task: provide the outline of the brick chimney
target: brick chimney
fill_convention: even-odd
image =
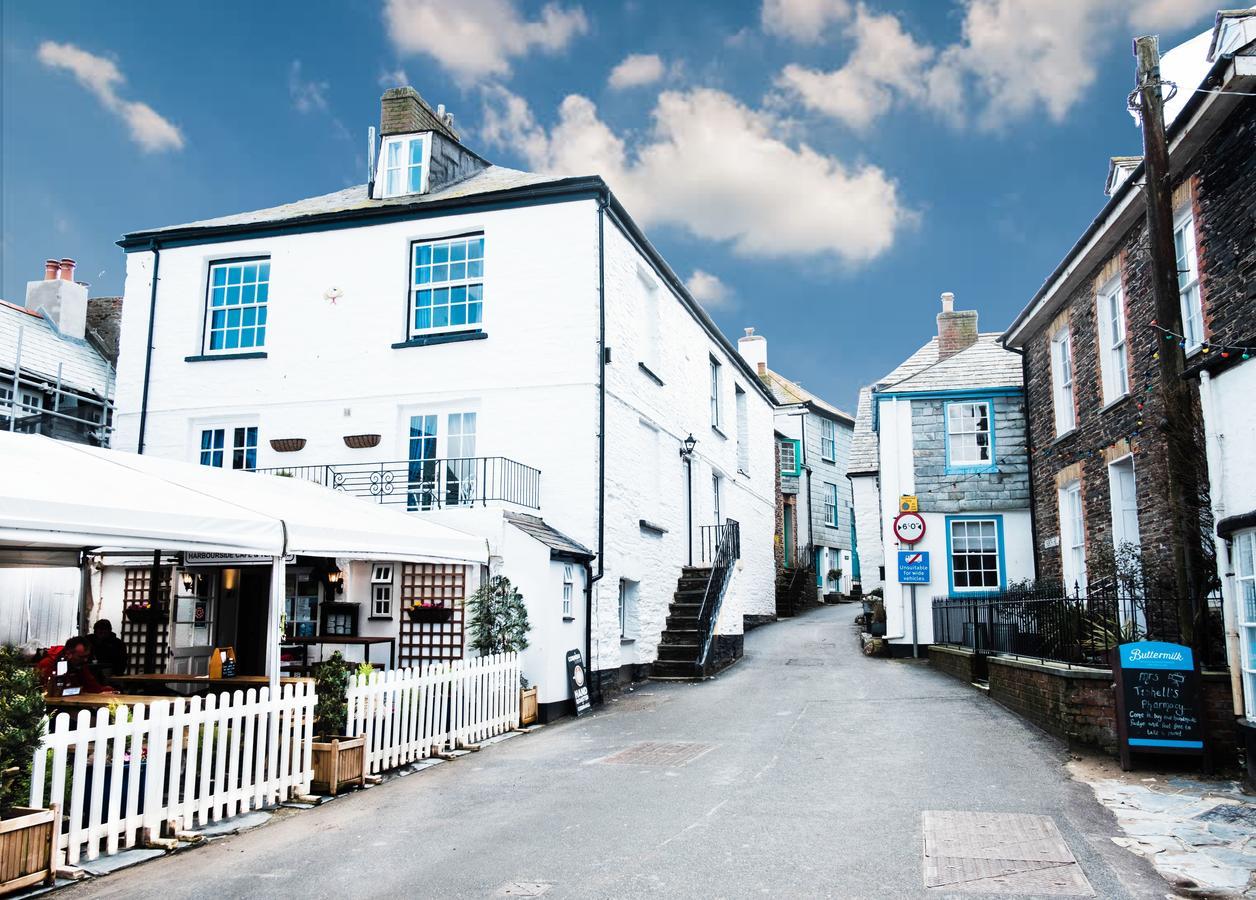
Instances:
[[[767,365],[767,342],[765,337],[755,334],[753,326],[745,329],[745,336],[739,339],[738,346],[739,352],[749,365],[761,376],[766,375]]]
[[[942,312],[937,315],[939,361],[946,359],[970,347],[978,340],[978,313],[974,310],[954,311],[954,294],[950,292],[941,293]]]
[[[386,90],[381,98],[380,132],[383,137],[400,134],[408,134],[429,131],[437,131],[454,140],[460,140],[452,125],[453,115],[445,112],[442,104],[439,115],[410,85]]]
[[[43,279],[27,283],[25,306],[34,311],[42,310],[62,335],[81,339],[85,337],[88,299],[88,286],[73,281],[75,261],[67,258],[58,261],[50,259],[46,261]]]

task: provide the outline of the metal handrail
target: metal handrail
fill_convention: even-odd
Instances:
[[[740,558],[740,526],[736,520],[727,519],[725,525],[705,526],[713,529],[716,536],[711,570],[698,613],[698,623],[703,632],[703,641],[698,658],[699,669],[705,669],[713,642],[714,632],[725,592],[731,577],[733,563]]]
[[[499,502],[540,510],[540,470],[508,458],[498,456],[386,461],[379,462],[265,467],[252,470],[261,473],[302,479],[383,504],[404,504],[409,511],[421,511],[451,507],[464,507]]]

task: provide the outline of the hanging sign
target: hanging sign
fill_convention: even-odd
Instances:
[[[574,649],[567,653],[566,659],[570,688],[575,707],[575,715],[578,717],[591,709],[587,679],[587,674],[580,650]]]
[[[1131,751],[1188,754],[1202,754],[1204,749],[1201,702],[1200,677],[1190,647],[1152,640],[1119,645],[1114,666],[1118,731],[1122,768],[1129,770]]]
[[[924,537],[926,529],[924,518],[917,512],[902,512],[893,520],[893,531],[898,540],[904,543],[913,544],[919,541]]]

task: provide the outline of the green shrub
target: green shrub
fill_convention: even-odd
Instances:
[[[528,647],[527,633],[530,629],[527,612],[522,596],[514,587],[508,578],[501,576],[493,576],[479,588],[468,601],[469,621],[473,647],[484,655],[520,651]]]
[[[320,737],[345,736],[347,724],[347,700],[346,693],[351,670],[340,652],[336,650],[330,658],[320,663],[315,670],[315,675],[317,700],[314,712],[314,733]]]
[[[29,801],[31,770],[35,754],[41,744],[47,716],[43,693],[36,671],[15,647],[0,647],[0,818],[8,816],[14,806],[25,806]]]

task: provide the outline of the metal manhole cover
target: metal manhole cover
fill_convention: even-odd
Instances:
[[[805,657],[801,658],[793,658],[787,659],[786,664],[790,666],[813,667],[818,667],[824,665],[824,661],[818,658]]]
[[[921,816],[924,839],[924,881],[927,888],[944,888],[948,891],[988,893],[1093,896],[1089,882],[1050,817],[1026,814],[955,811],[924,811]]]
[[[654,742],[648,741],[635,744],[600,760],[602,763],[639,765],[672,768],[681,767],[713,749],[713,744],[690,742]]]

